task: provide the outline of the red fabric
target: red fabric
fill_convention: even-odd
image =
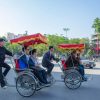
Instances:
[[[13,60],[15,61],[15,68],[16,70],[20,69],[19,62],[18,64],[18,59]]]
[[[36,40],[32,40],[28,42],[26,42],[25,41],[24,46],[29,46],[30,45],[43,43],[46,44],[46,43],[41,40],[37,39]]]
[[[64,69],[68,68],[67,67],[66,63],[65,65],[65,60],[63,60],[61,61]]]
[[[39,33],[36,34],[24,36],[14,39],[10,40],[11,43],[17,43],[22,44],[26,43],[27,46],[28,44],[27,43],[31,44],[30,43],[31,41],[33,45],[34,42],[41,43],[46,43],[47,42],[47,38],[41,34]]]
[[[64,49],[71,49],[80,48],[84,48],[85,45],[83,44],[59,44],[58,47]]]

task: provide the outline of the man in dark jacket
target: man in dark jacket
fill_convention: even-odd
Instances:
[[[46,68],[47,68],[47,74],[50,75],[54,66],[54,64],[50,61],[55,60],[56,60],[56,59],[53,54],[54,48],[53,46],[49,46],[49,51],[44,54],[42,61],[42,66]]]
[[[4,46],[4,39],[0,38],[0,79],[1,87],[5,87],[6,84],[4,80],[4,76],[5,78],[10,69],[10,66],[4,62],[5,58],[5,55],[13,56],[11,52],[7,50]],[[5,69],[3,73],[2,72],[2,67],[6,68]]]

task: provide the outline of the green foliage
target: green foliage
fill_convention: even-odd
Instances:
[[[6,37],[4,36],[1,37],[6,41],[7,41]]]
[[[40,44],[40,45],[33,46],[37,49],[38,53],[38,56],[40,56],[44,54],[47,49],[48,51],[48,46],[44,44]]]
[[[100,33],[100,18],[96,18],[93,23],[92,28],[96,29],[95,30],[95,32]]]
[[[76,39],[70,39],[69,42],[71,44],[79,44],[80,43],[80,39],[78,38],[74,38]]]
[[[90,57],[96,53],[91,49],[88,49],[87,53],[85,55],[86,57]]]
[[[17,44],[13,44],[6,42],[5,45],[5,47],[9,50],[14,53],[19,53],[17,52],[21,51],[21,46]]]
[[[55,47],[59,46],[57,45],[63,43],[68,43],[68,41],[69,41],[67,37],[66,40],[63,36],[53,35],[49,35],[47,36],[48,40],[48,45],[53,45]]]
[[[60,36],[56,34],[52,35],[47,35],[48,41],[48,46],[52,45],[53,47],[54,45],[55,51],[56,52],[58,52],[58,45],[64,43],[62,44],[67,43],[69,43],[69,39],[62,36]]]

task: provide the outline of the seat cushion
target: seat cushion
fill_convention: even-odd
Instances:
[[[21,71],[27,68],[26,64],[20,59],[16,59],[14,60],[15,62],[15,70],[20,71]]]
[[[62,62],[62,65],[64,70],[67,69],[67,65],[65,64],[65,60],[60,61]]]

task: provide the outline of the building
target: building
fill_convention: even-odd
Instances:
[[[15,37],[14,33],[12,33],[8,32],[7,35],[7,40],[10,41],[10,40],[15,38]]]
[[[14,35],[14,39],[17,38],[21,37],[22,36],[24,35],[22,34],[17,34],[19,35]]]
[[[92,47],[97,54],[100,54],[100,34],[96,33],[94,34],[92,34],[91,39],[91,41]]]
[[[7,39],[9,42],[12,38],[13,39],[23,36],[23,34],[20,34],[16,35],[13,33],[8,32],[7,35]]]

